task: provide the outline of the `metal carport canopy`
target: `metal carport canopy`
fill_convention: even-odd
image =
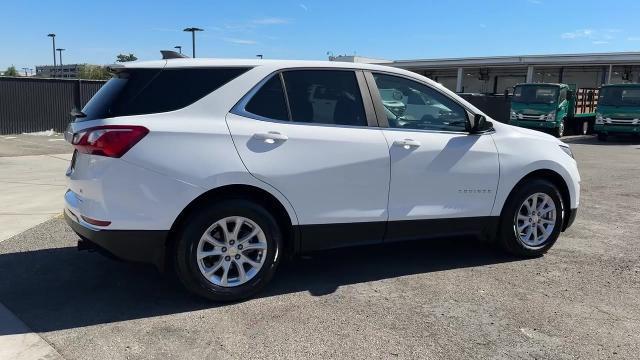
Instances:
[[[620,52],[618,53],[565,54],[547,55],[500,56],[492,57],[480,57],[458,58],[403,60],[397,60],[384,65],[393,66],[406,69],[431,69],[454,68],[500,67],[533,66],[584,66],[607,65],[630,64],[640,64],[640,52]]]

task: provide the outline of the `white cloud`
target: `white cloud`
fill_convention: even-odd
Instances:
[[[258,43],[254,40],[247,39],[227,38],[223,38],[223,41],[235,44],[244,45],[254,45]]]
[[[529,3],[538,5],[543,3],[541,2],[543,1],[538,0],[527,0]]]
[[[308,11],[308,7],[304,4],[300,3],[299,5],[300,9],[301,7],[305,12]]]
[[[481,23],[483,24],[479,24],[479,27],[482,28],[486,28],[487,26],[488,25]]]
[[[578,30],[570,32],[566,32],[562,34],[561,33],[561,38],[566,39],[587,38],[592,37],[594,34],[594,30],[590,29],[581,29],[583,30]]]
[[[634,36],[630,36],[632,37],[628,37],[627,40],[630,41],[640,41],[640,37]]]
[[[268,18],[255,19],[251,21],[252,24],[261,25],[272,25],[285,24],[289,22],[287,19],[275,17],[266,17]]]
[[[616,34],[620,33],[624,33],[624,31],[620,29],[615,29],[611,28],[607,29],[590,29],[581,29],[561,34],[560,38],[567,40],[573,40],[580,39],[589,41],[593,44],[599,45],[600,44],[606,44],[611,41],[616,39]]]

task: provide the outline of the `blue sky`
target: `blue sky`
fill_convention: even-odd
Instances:
[[[193,26],[204,28],[205,32],[197,34],[197,57],[252,57],[261,53],[267,58],[306,59],[326,59],[326,53],[358,55],[389,59],[433,58],[475,56],[624,51],[640,51],[640,29],[637,25],[640,13],[640,2],[636,0],[601,1],[574,0],[396,1],[297,0],[293,1],[216,1],[212,0],[152,1],[141,0],[77,1],[72,0],[38,1],[23,0],[3,3],[0,13],[0,69],[13,64],[19,68],[52,63],[50,38],[45,35],[50,32],[57,33],[56,46],[68,49],[63,54],[63,63],[113,63],[118,53],[133,53],[141,59],[159,59],[159,49],[169,49],[182,44],[186,53],[191,53],[190,35],[181,31],[184,27]]]

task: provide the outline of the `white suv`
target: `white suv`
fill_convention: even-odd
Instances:
[[[538,256],[547,251],[575,217],[579,201],[579,174],[569,146],[546,134],[489,121],[482,112],[441,85],[415,73],[385,66],[332,62],[190,59],[171,59],[113,66],[114,77],[95,95],[69,127],[67,139],[77,148],[68,171],[65,215],[70,226],[81,236],[79,247],[95,246],[125,260],[149,262],[163,268],[173,265],[185,286],[198,294],[219,301],[239,299],[253,294],[267,285],[283,255],[346,246],[448,236],[475,235],[496,241],[509,252],[523,256]]]

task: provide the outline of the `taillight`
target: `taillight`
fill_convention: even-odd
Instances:
[[[118,158],[122,156],[145,136],[150,131],[146,128],[141,126],[115,125],[106,125],[87,129],[74,134],[71,142],[79,152],[95,155]]]

